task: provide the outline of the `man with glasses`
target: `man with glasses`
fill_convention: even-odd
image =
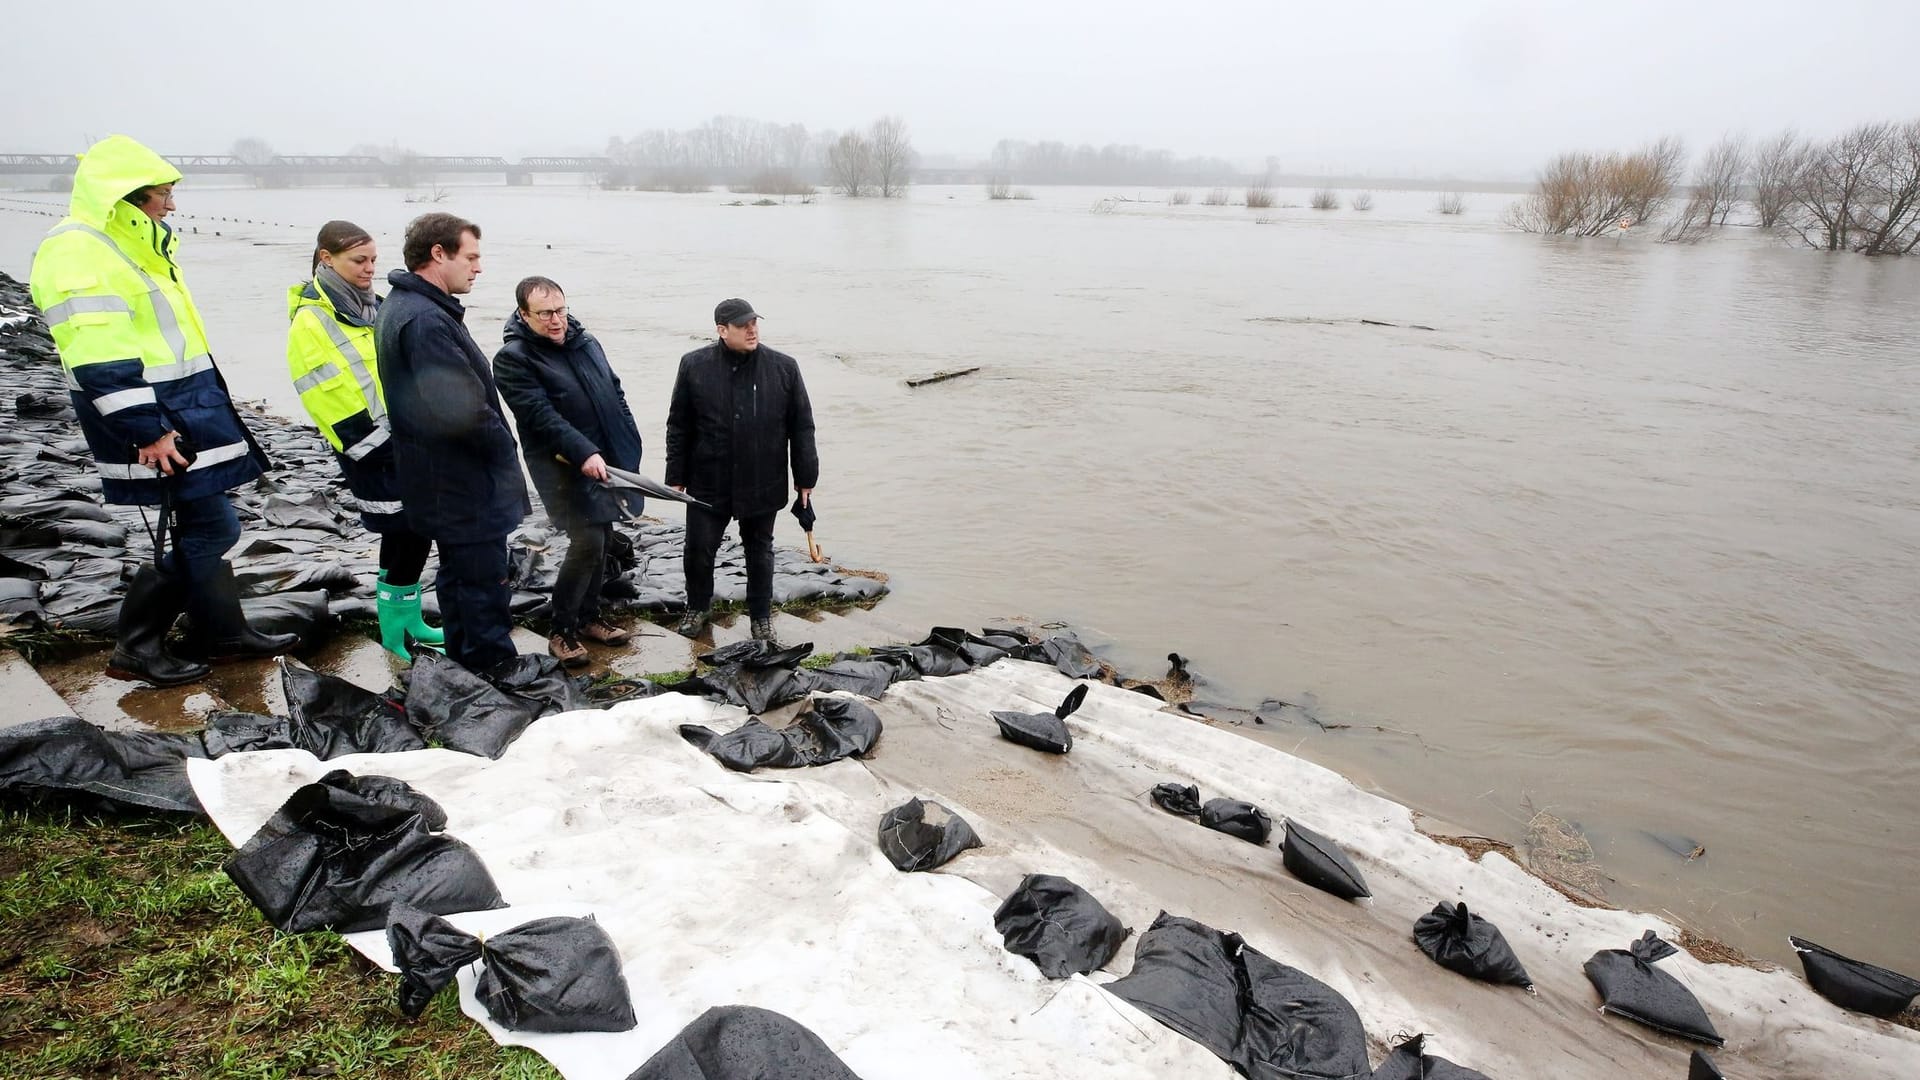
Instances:
[[[569,312],[564,291],[551,279],[536,276],[523,279],[516,288],[516,310],[505,323],[504,344],[494,358],[494,375],[503,397],[516,418],[528,471],[552,522],[567,532],[568,548],[552,593],[551,655],[569,667],[585,665],[590,658],[582,640],[612,645],[626,642],[631,634],[604,621],[599,608],[613,522],[642,508],[638,495],[614,492],[603,485],[609,467],[636,470],[643,453],[642,441],[617,376],[613,373],[599,342]]]
[[[773,528],[777,514],[786,504],[790,462],[792,481],[802,503],[809,499],[819,474],[814,418],[798,364],[792,357],[760,344],[757,313],[745,299],[722,300],[713,313],[719,340],[683,356],[672,393],[667,424],[666,483],[707,503],[711,509],[688,505],[684,565],[688,610],[678,632],[694,638],[707,629],[713,590],[713,562],[729,519],[737,519],[748,570],[747,598],[753,639],[772,641]]]

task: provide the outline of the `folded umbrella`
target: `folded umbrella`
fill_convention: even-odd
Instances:
[[[648,495],[711,509],[708,504],[686,493],[667,486],[636,472],[607,466],[608,479],[601,482],[610,487],[636,490]]]
[[[829,558],[822,552],[813,535],[814,528],[817,518],[810,500],[810,493],[797,496],[790,510],[805,531],[809,560],[815,563],[825,563]]]

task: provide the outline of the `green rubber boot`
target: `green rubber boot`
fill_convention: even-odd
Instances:
[[[407,647],[409,639],[419,645],[436,646],[444,643],[443,631],[425,624],[421,614],[420,585],[398,586],[388,584],[383,570],[377,588],[377,610],[382,647],[404,660],[411,663],[412,657]]]

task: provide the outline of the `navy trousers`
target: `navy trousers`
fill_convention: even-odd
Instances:
[[[435,584],[441,615],[447,656],[473,672],[484,672],[518,654],[511,637],[512,625],[510,607],[512,592],[506,580],[510,566],[505,535],[494,539],[467,543],[439,542],[439,569]]]
[[[714,561],[730,517],[689,505],[686,510],[684,569],[688,608],[694,611],[706,610],[712,603]],[[774,527],[778,511],[738,519],[748,574],[747,602],[751,618],[764,619],[771,617],[774,557],[773,546]]]

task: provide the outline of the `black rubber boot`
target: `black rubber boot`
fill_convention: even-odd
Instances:
[[[299,644],[299,634],[268,635],[256,632],[247,624],[241,607],[238,584],[229,563],[222,561],[211,580],[199,586],[189,600],[192,625],[191,637],[195,654],[218,660],[279,656]]]
[[[188,603],[184,582],[149,565],[142,567],[126,588],[118,621],[116,644],[110,659],[108,673],[116,677],[138,679],[160,687],[180,685],[202,679],[210,673],[207,665],[173,656],[166,650],[166,636]]]

